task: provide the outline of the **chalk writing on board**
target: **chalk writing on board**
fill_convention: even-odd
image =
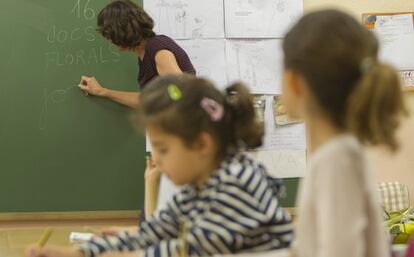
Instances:
[[[92,0],[83,0],[85,1],[80,0],[76,0],[75,3],[75,4],[71,12],[72,13],[73,13],[79,18],[83,18],[87,20],[91,20],[95,18],[95,11],[94,9],[89,7],[90,1]]]
[[[95,28],[92,26],[88,26],[84,28],[79,28],[79,27],[67,30],[58,28],[56,25],[52,25],[49,30],[49,32],[47,36],[47,42],[52,43],[60,43],[62,44],[69,41],[76,41],[84,39],[90,42],[95,41],[96,37],[95,36]]]
[[[49,92],[47,88],[43,89],[43,98],[41,110],[39,120],[39,122],[38,126],[40,130],[45,130],[47,127],[47,125],[49,110],[50,105],[63,103],[66,99],[67,95],[69,91],[78,87],[77,85],[73,85],[65,89],[60,89]]]
[[[81,49],[75,52],[65,52],[53,51],[45,53],[46,63],[46,69],[53,67],[59,67],[73,65],[86,65],[102,63],[115,62],[119,62],[121,59],[120,53],[117,51],[115,46],[109,45],[107,48],[103,47],[96,47],[88,49]]]

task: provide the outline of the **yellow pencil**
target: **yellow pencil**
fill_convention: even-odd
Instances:
[[[188,242],[186,239],[186,237],[188,233],[188,228],[186,223],[185,221],[181,224],[179,234],[179,239],[183,240],[182,241],[182,245],[180,249],[179,250],[179,257],[188,257],[189,248],[188,243]]]
[[[38,246],[38,247],[42,248],[46,243],[50,237],[53,231],[51,228],[46,228],[43,233],[37,244]]]

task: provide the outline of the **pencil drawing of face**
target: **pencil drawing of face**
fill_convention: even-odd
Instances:
[[[286,2],[284,1],[279,1],[277,5],[277,8],[278,12],[282,13],[285,12],[286,8]]]

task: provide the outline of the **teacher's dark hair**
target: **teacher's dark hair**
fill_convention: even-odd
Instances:
[[[154,21],[140,6],[129,0],[116,0],[105,6],[98,15],[97,22],[98,30],[103,36],[114,44],[121,47],[128,48],[135,48],[143,41],[156,35],[153,30],[154,26]]]

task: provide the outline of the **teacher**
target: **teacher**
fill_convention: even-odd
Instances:
[[[98,31],[104,37],[118,47],[118,51],[127,51],[135,54],[138,58],[138,65],[139,69],[138,80],[138,84],[141,89],[145,87],[147,83],[157,76],[161,75],[187,73],[195,74],[196,72],[186,52],[172,39],[164,35],[156,35],[153,30],[154,26],[154,21],[143,9],[133,2],[129,0],[116,0],[107,5],[99,14],[97,20]],[[126,106],[136,109],[139,105],[139,91],[134,92],[120,91],[107,88],[101,85],[94,77],[81,76],[80,88],[87,95],[92,95],[106,98]]]
[[[154,78],[160,75],[176,74],[185,73],[195,74],[196,72],[186,52],[172,39],[164,35],[158,35],[153,31],[154,23],[153,19],[139,6],[130,0],[115,0],[106,6],[99,14],[97,20],[98,30],[102,36],[118,47],[118,51],[126,51],[135,54],[138,58],[138,66],[139,70],[138,79],[138,89],[142,89]],[[80,88],[87,95],[103,97],[131,108],[137,108],[139,105],[139,91],[129,92],[110,89],[101,85],[94,77],[81,76]],[[154,202],[156,201],[160,174],[156,168],[154,163],[147,161],[147,169],[145,173],[145,211],[141,212],[141,218],[151,216],[155,209]],[[116,232],[116,228],[108,228],[106,232]],[[119,228],[120,231],[125,228]]]

